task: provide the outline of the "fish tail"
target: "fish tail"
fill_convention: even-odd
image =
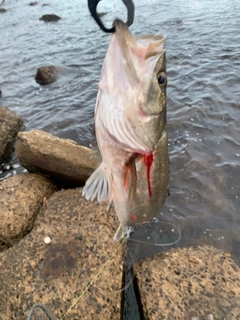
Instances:
[[[129,238],[130,234],[133,232],[133,228],[129,226],[122,226],[120,224],[114,236],[113,240],[117,242],[126,236],[126,238]]]

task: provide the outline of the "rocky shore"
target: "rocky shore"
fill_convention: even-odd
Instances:
[[[99,162],[99,158],[89,149],[78,145],[73,141],[52,136],[48,133],[38,130],[19,132],[23,123],[20,117],[5,108],[0,108],[0,158],[2,162],[10,158],[11,152],[15,152],[21,164],[27,169],[28,173],[15,175],[2,181],[0,187],[0,320],[26,320],[33,305],[42,304],[49,310],[56,319],[96,319],[122,319],[122,296],[124,260],[124,244],[115,243],[112,239],[118,225],[118,220],[113,208],[106,212],[106,204],[91,203],[81,197],[81,187]],[[210,246],[197,246],[199,247],[178,248],[135,263],[133,267],[136,278],[143,319],[216,320],[240,320],[240,268],[228,253]],[[48,320],[45,314],[31,318]],[[18,138],[15,149],[15,139],[18,132]]]
[[[16,136],[18,132],[21,128],[23,124],[23,122],[21,118],[17,115],[10,111],[9,109],[0,107],[0,165],[4,160],[8,160],[13,150],[13,146],[15,141]]]

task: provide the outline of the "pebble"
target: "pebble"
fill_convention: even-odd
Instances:
[[[51,242],[51,238],[49,237],[45,237],[44,240],[45,244],[49,244]]]

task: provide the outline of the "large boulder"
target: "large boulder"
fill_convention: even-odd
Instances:
[[[20,240],[32,229],[35,219],[42,204],[51,194],[57,190],[56,186],[48,179],[43,176],[35,174],[19,174],[2,181],[0,184],[0,251],[4,250]]]
[[[230,254],[210,246],[200,246],[180,249],[174,249],[164,254],[160,254],[135,264],[134,269],[137,279],[141,301],[143,307],[144,319],[149,320],[162,319],[206,320],[210,319],[219,320],[225,319],[227,320],[240,319],[240,271],[239,267],[231,257]]]
[[[32,130],[28,132],[19,132],[18,136],[19,139],[16,145],[16,153],[22,166],[26,168],[30,172],[41,173],[47,175],[64,185],[78,186],[82,186],[98,165],[99,161],[95,158],[91,149],[77,145],[74,141],[66,139],[62,139],[40,130]]]
[[[17,115],[6,108],[0,107],[0,164],[9,157],[12,151],[16,136],[18,132],[21,128],[23,124],[23,122],[21,118]]]
[[[61,319],[67,311],[66,320],[92,320],[109,319],[120,320],[123,260],[122,245],[113,241],[113,237],[118,223],[116,215],[112,210],[106,213],[106,205],[88,202],[81,196],[82,188],[58,191],[45,202],[37,217],[33,230],[20,242],[4,252],[0,253],[0,317],[4,315],[3,319],[10,319],[25,320],[34,304],[43,304],[57,319]],[[46,317],[40,319],[50,319]],[[30,319],[39,319],[34,317]]]
[[[54,66],[42,66],[38,68],[37,71],[35,78],[36,82],[40,84],[41,85],[46,85],[55,82],[57,78],[58,73],[58,69]]]

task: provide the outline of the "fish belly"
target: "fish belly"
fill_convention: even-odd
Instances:
[[[122,226],[133,226],[140,225],[150,220],[159,213],[165,201],[169,176],[168,140],[166,132],[164,131],[154,151],[149,155],[143,155],[135,153],[126,152],[110,143],[103,153],[103,161],[107,170],[109,171],[111,195],[118,218]]]

